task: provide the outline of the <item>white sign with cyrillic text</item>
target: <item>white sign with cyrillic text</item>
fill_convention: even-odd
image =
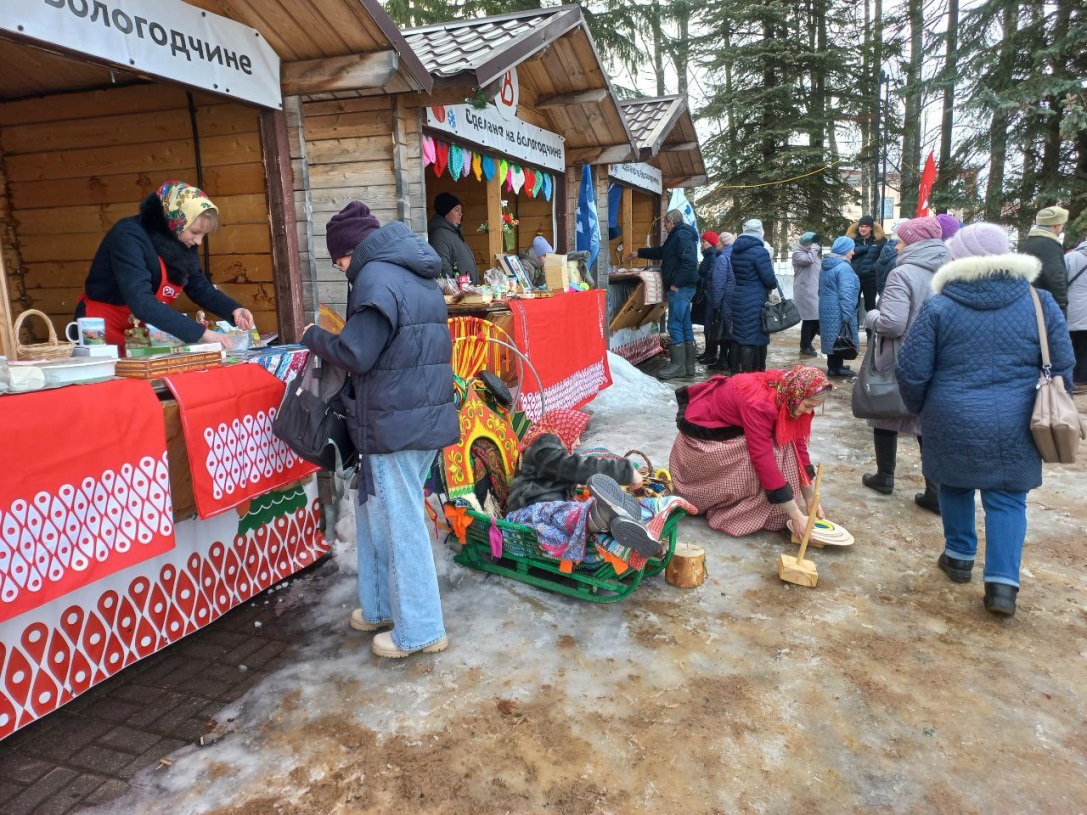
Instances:
[[[662,172],[657,168],[645,163],[627,163],[609,165],[609,176],[617,180],[660,195],[663,189],[663,179]]]
[[[469,105],[451,105],[426,108],[427,127],[444,132],[533,165],[559,172],[565,172],[565,151],[562,137],[514,117],[508,120],[502,117],[493,105],[488,104],[480,108]]]
[[[175,0],[24,0],[5,2],[0,3],[0,30],[90,56],[115,65],[277,109],[282,107],[279,57],[258,31],[235,21]]]

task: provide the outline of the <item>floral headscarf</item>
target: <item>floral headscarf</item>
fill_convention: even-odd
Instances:
[[[219,210],[201,189],[180,181],[168,181],[158,189],[157,194],[162,203],[163,210],[168,223],[178,238],[206,210]]]
[[[802,365],[796,365],[790,371],[776,370],[739,375],[727,380],[731,385],[753,401],[761,399],[771,401],[778,412],[774,434],[777,443],[783,445],[809,436],[812,417],[809,413],[794,419],[791,414],[804,400],[830,390],[833,385],[822,370]]]
[[[590,415],[580,410],[568,409],[554,409],[546,412],[539,421],[532,425],[521,440],[518,448],[522,453],[535,441],[544,434],[553,434],[558,436],[568,451],[573,453],[573,448],[579,438],[589,424]]]

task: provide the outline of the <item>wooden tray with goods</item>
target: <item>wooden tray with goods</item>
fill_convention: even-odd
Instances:
[[[221,366],[223,357],[219,351],[214,352],[182,353],[121,359],[117,362],[115,376],[139,379],[156,379],[166,375]]]

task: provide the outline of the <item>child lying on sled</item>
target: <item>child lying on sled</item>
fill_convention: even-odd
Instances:
[[[642,519],[641,507],[636,499],[622,488],[621,484],[641,486],[643,477],[628,459],[586,456],[573,453],[589,421],[589,415],[579,410],[562,409],[547,412],[525,435],[520,444],[520,460],[509,489],[506,520],[534,528],[541,548],[556,558],[580,562],[584,557],[588,532],[609,534],[619,543],[645,557],[656,557],[661,545],[650,533]],[[575,500],[577,489],[584,483],[591,497],[584,501]]]

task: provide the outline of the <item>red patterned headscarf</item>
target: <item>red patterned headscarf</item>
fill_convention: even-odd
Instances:
[[[728,383],[752,400],[766,400],[773,404],[778,413],[775,428],[775,440],[780,445],[792,442],[799,438],[807,438],[810,434],[812,415],[806,414],[794,419],[791,414],[804,400],[829,391],[833,386],[824,372],[818,369],[797,364],[790,371],[776,370],[738,375],[731,378]]]
[[[568,409],[554,409],[546,412],[539,421],[532,425],[521,440],[519,446],[521,452],[527,449],[536,439],[545,434],[553,434],[558,436],[569,452],[573,452],[574,445],[587,427],[590,420],[590,415],[580,410]]]

